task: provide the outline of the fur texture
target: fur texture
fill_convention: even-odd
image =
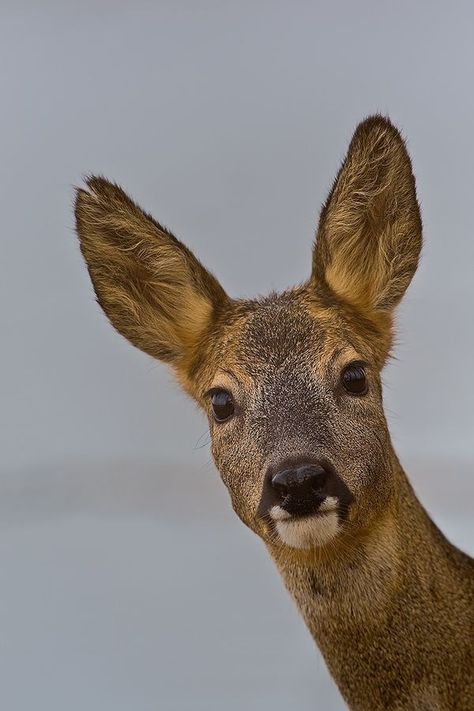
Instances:
[[[389,122],[373,116],[359,125],[350,144],[348,152],[322,211],[313,257],[313,273],[316,281],[324,282],[339,296],[370,313],[391,311],[401,298],[409,284],[416,269],[421,248],[421,222],[411,164],[405,145],[398,132]]]
[[[90,178],[76,196],[77,232],[99,302],[115,328],[140,349],[172,365],[181,383],[208,415],[214,459],[239,517],[264,540],[350,708],[356,711],[467,711],[474,708],[474,562],[448,542],[421,506],[393,450],[383,410],[380,373],[391,347],[393,311],[414,276],[421,248],[421,222],[410,160],[400,134],[387,119],[376,115],[359,125],[321,215],[315,246],[311,280],[297,288],[256,300],[232,300],[183,244],[134,204],[119,187],[101,178]],[[267,474],[280,463],[299,456],[323,462],[335,473],[334,484],[318,514],[291,519],[272,497]],[[363,364],[368,390],[360,395],[349,394],[343,385],[343,372],[353,363]],[[210,391],[225,390],[234,402],[234,414],[227,421],[215,422]]]
[[[82,253],[86,261],[98,301],[114,327],[134,345],[154,357],[173,365],[182,377],[189,368],[201,340],[227,304],[227,297],[216,279],[206,271],[185,245],[138,207],[120,187],[100,177],[91,176],[86,181],[87,190],[81,188],[77,191],[75,215]]]

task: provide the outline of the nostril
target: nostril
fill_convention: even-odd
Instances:
[[[328,478],[328,471],[319,465],[312,465],[299,468],[300,474],[299,473],[300,485],[315,492],[320,492],[326,483]]]
[[[287,496],[289,490],[291,478],[292,470],[284,470],[274,475],[271,480],[272,487],[279,493],[281,497]]]

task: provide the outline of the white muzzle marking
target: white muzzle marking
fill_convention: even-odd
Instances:
[[[277,531],[282,542],[292,548],[305,549],[324,545],[336,536],[339,530],[339,518],[336,510],[338,502],[335,497],[327,497],[321,504],[316,515],[300,518],[293,518],[291,514],[278,505],[271,507],[270,516],[275,522]]]

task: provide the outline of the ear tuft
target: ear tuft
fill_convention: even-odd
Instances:
[[[377,115],[368,118],[357,127],[345,158],[321,213],[313,257],[313,281],[327,285],[333,293],[369,314],[375,312],[390,312],[400,300],[416,271],[422,242],[422,226],[416,195],[415,181],[405,144],[399,132],[387,118]]]
[[[75,209],[76,223],[82,253],[85,258],[98,301],[114,327],[134,345],[154,357],[171,363],[182,372],[194,356],[199,343],[229,301],[224,291],[215,278],[202,266],[189,249],[131,200],[120,187],[102,177],[91,176],[86,179],[86,189],[77,188]]]

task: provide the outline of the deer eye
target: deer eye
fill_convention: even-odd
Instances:
[[[363,395],[367,393],[368,389],[368,383],[364,365],[360,363],[352,363],[345,367],[341,377],[343,386],[348,393],[356,395]]]
[[[234,413],[235,409],[234,402],[230,393],[222,389],[215,389],[210,392],[212,412],[215,420],[218,422],[223,422],[229,419]]]

